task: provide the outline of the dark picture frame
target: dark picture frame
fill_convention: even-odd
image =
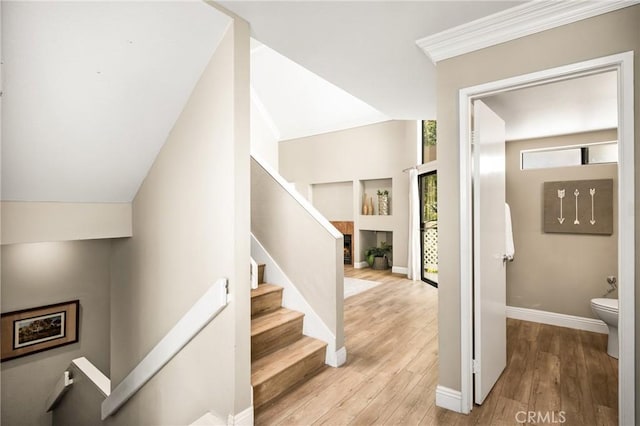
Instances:
[[[0,331],[1,361],[5,361],[77,342],[79,338],[79,299],[66,302],[10,312],[2,314],[0,320]]]

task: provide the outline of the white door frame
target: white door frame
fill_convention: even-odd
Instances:
[[[472,241],[472,193],[471,104],[473,100],[489,95],[519,88],[534,86],[554,81],[559,81],[613,69],[618,73],[618,253],[619,301],[619,368],[618,401],[620,425],[635,424],[635,337],[634,333],[635,239],[634,180],[633,51],[618,54],[505,79],[463,89],[459,91],[460,177],[460,245],[461,295],[461,408],[463,413],[470,413],[473,404],[472,347],[473,332],[472,313],[473,290],[472,283],[473,272],[472,265],[473,246]]]

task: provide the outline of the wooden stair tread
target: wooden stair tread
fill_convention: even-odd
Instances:
[[[280,373],[321,349],[323,349],[328,345],[324,342],[304,335],[302,338],[291,344],[259,359],[252,363],[252,385],[256,386],[261,384],[272,377]]]
[[[284,308],[279,308],[277,310],[254,317],[251,320],[251,336],[253,337],[280,325],[289,322],[294,321],[304,316],[304,314],[300,312],[291,310]]]
[[[283,287],[271,284],[265,283],[263,284],[259,284],[257,289],[252,289],[251,292],[251,297],[253,298],[261,296],[267,294],[275,292],[282,291]]]

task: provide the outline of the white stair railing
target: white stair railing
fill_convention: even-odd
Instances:
[[[125,378],[102,403],[101,412],[101,417],[103,421],[115,412],[124,404],[157,373],[212,320],[227,306],[227,278],[221,278],[215,283],[208,290],[160,341]]]

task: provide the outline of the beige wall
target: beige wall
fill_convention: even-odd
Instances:
[[[105,396],[95,384],[73,362],[67,369],[70,373],[73,380],[73,385],[69,387],[64,396],[57,404],[52,414],[52,426],[82,426],[86,425],[97,426],[104,424],[101,420],[101,404],[105,400]]]
[[[64,241],[90,239],[131,237],[132,224],[131,203],[69,203],[47,202],[19,202],[3,201],[0,205],[2,220],[2,244],[9,244],[54,241]]]
[[[228,277],[230,304],[106,423],[117,425],[189,424],[210,410],[223,417],[237,413],[251,406],[250,369],[250,331],[249,116],[249,31],[246,22],[234,19],[197,84],[133,202],[133,237],[114,244],[112,267],[112,298],[111,377],[114,388],[192,306],[218,278]]]
[[[280,142],[280,172],[289,182],[295,182],[298,188],[313,184],[323,183],[392,178],[393,182],[390,197],[392,201],[391,210],[392,216],[387,230],[393,232],[393,241],[388,241],[393,247],[394,266],[407,267],[408,226],[408,175],[401,170],[418,164],[416,143],[417,130],[415,121],[389,121],[341,131]],[[361,200],[357,198],[354,202],[355,224],[357,230],[361,206]],[[356,255],[362,254],[361,245],[356,235]],[[374,199],[374,203],[378,204],[373,193]],[[359,198],[357,192],[354,197]]]
[[[354,198],[353,181],[347,182],[339,182],[323,184],[318,184],[312,185],[312,203],[329,221],[354,221]]]
[[[584,317],[597,318],[591,311],[590,299],[601,296],[610,288],[606,281],[607,275],[617,275],[617,165],[608,164],[529,170],[520,170],[520,154],[521,150],[561,146],[566,146],[617,139],[617,131],[611,130],[556,137],[507,142],[506,147],[506,200],[511,209],[516,256],[513,262],[507,264],[507,305]],[[542,229],[543,199],[543,182],[614,178],[614,232],[612,236],[598,235],[544,233]]]
[[[438,156],[439,230],[440,234],[439,247],[439,379],[440,385],[459,390],[461,381],[460,370],[460,300],[459,217],[459,164],[458,97],[460,89],[501,79],[627,51],[635,50],[635,82],[640,81],[640,70],[637,53],[640,49],[640,5],[621,10],[571,24],[449,59],[438,63],[437,83],[438,97],[437,111],[438,127]],[[640,135],[639,105],[640,101],[640,86],[635,84],[635,135]],[[636,200],[640,194],[639,173],[636,173]],[[640,167],[640,150],[636,150],[636,167]],[[640,202],[636,202],[636,215],[640,219]],[[636,256],[636,269],[640,268],[640,257]],[[636,291],[636,296],[640,301],[640,291]],[[640,345],[640,338],[636,337],[636,345]],[[640,361],[635,369],[640,373]],[[636,390],[636,397],[640,398],[640,392]]]
[[[2,246],[1,304],[3,313],[12,311],[79,299],[80,305],[79,342],[1,363],[2,399],[1,424],[6,425],[21,425],[40,426],[51,425],[52,418],[50,413],[46,413],[46,400],[64,371],[75,357],[85,356],[105,374],[109,376],[110,350],[109,346],[110,322],[110,262],[111,240],[86,240],[88,241],[20,244]]]
[[[256,161],[252,159],[251,168],[251,232],[291,281],[335,337],[335,342],[328,342],[337,350],[344,346],[343,293],[343,238],[336,232],[340,237],[336,238],[312,216]]]
[[[255,102],[251,102],[251,115],[250,136],[251,154],[256,156],[270,165],[273,169],[278,170],[278,140],[276,136],[265,119],[262,112],[257,106]]]

